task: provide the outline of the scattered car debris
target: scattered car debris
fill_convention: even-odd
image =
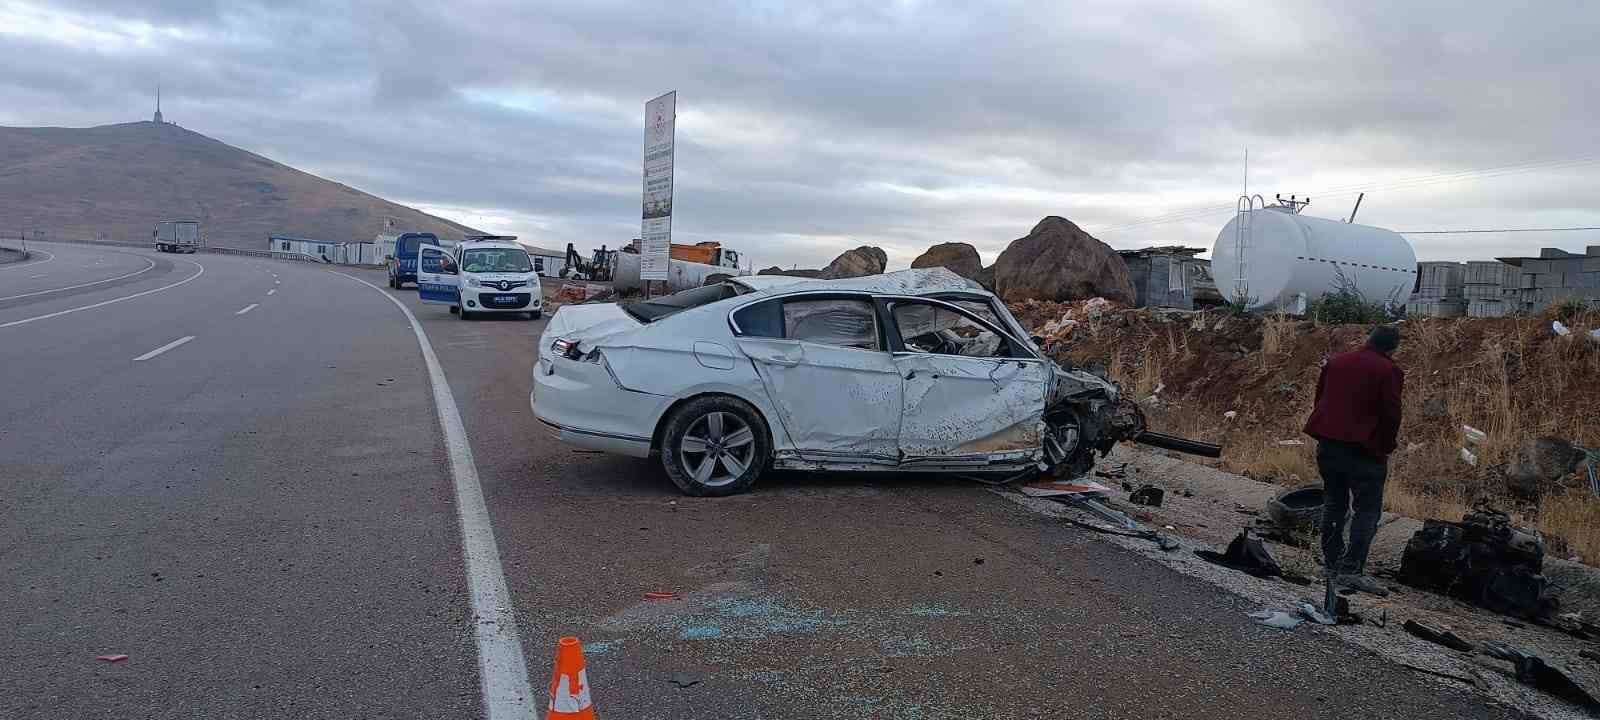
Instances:
[[[1089,481],[1078,481],[1074,483],[1051,483],[1047,485],[1086,485],[1088,492],[1054,492],[1048,495],[1038,495],[1088,511],[1114,524],[1116,529],[1106,529],[1091,524],[1074,522],[1079,526],[1093,531],[1151,540],[1162,550],[1171,551],[1182,547],[1180,543],[1164,533],[1147,528],[1122,513],[1101,503],[1109,495],[1109,488]],[[1032,485],[1022,486],[1024,493],[1044,491]]]
[[[1282,440],[1279,440],[1275,443],[1279,446],[1296,447],[1305,445],[1304,441],[1297,439],[1286,439]]]
[[[1315,528],[1320,522],[1324,497],[1324,491],[1321,483],[1302,486],[1281,492],[1266,504],[1266,508],[1269,519],[1279,530],[1290,531],[1303,527]]]
[[[1146,484],[1133,491],[1128,500],[1135,505],[1153,507],[1161,507],[1166,491],[1158,486]]]
[[[1302,616],[1313,622],[1321,625],[1330,626],[1338,624],[1337,619],[1322,608],[1320,608],[1314,603],[1307,601],[1302,601],[1296,608]]]
[[[1409,540],[1404,550],[1398,580],[1410,586],[1438,592],[1503,614],[1530,619],[1548,616],[1555,604],[1542,570],[1544,547],[1539,535],[1512,527],[1508,514],[1481,507],[1468,513],[1460,523],[1431,519]]]
[[[1262,610],[1248,614],[1258,624],[1284,630],[1293,630],[1305,621],[1286,612],[1274,610]]]
[[[1412,635],[1432,643],[1463,652],[1476,652],[1476,646],[1460,637],[1450,630],[1437,628],[1412,620],[1407,620],[1403,625],[1404,629]]]
[[[1553,665],[1542,657],[1502,643],[1487,641],[1481,644],[1487,654],[1510,662],[1515,666],[1517,679],[1522,683],[1541,690],[1591,711],[1600,710],[1600,701],[1571,677],[1565,669]]]
[[[676,672],[669,678],[669,682],[679,689],[683,689],[688,688],[703,682],[703,677],[699,675],[683,672]]]
[[[1195,554],[1202,559],[1217,565],[1240,571],[1261,578],[1277,577],[1282,575],[1281,565],[1271,556],[1261,538],[1253,536],[1249,528],[1244,528],[1229,544],[1224,553],[1218,553],[1208,550],[1196,550]]]
[[[1478,687],[1480,689],[1486,689],[1485,685],[1479,678],[1473,677],[1469,677],[1430,669],[1408,663],[1401,662],[1397,664],[1412,670],[1433,676],[1457,681]]]
[[[1571,335],[1571,330],[1559,320],[1554,320],[1552,323],[1552,330],[1555,335],[1563,337],[1567,337]]]
[[[1468,443],[1475,445],[1481,444],[1487,440],[1487,434],[1483,431],[1468,425],[1462,425],[1463,436]]]
[[[95,660],[111,663],[117,663],[125,661],[129,659],[129,656],[125,654],[107,654],[97,656]]]
[[[1534,619],[1538,624],[1555,629],[1582,640],[1593,640],[1600,639],[1600,626],[1587,620],[1579,613],[1561,613],[1561,614],[1546,616]]]
[[[1018,486],[1018,490],[1024,494],[1033,497],[1071,498],[1080,497],[1092,499],[1107,499],[1111,493],[1110,488],[1100,483],[1088,480],[1058,480],[1028,483]]]
[[[645,600],[673,600],[681,597],[678,593],[665,591],[650,591],[643,594]]]

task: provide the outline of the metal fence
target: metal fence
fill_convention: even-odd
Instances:
[[[323,264],[333,264],[318,256],[303,253],[244,249],[222,247],[202,246],[197,248],[198,252],[215,254],[234,255]],[[76,239],[49,239],[53,243],[75,244],[148,249],[145,244],[102,240]],[[7,246],[4,235],[0,235],[0,247]],[[8,236],[18,240],[18,234]],[[43,239],[41,234],[31,239]]]

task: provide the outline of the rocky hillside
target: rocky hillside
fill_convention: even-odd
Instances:
[[[140,122],[84,128],[0,128],[0,225],[44,231],[46,237],[104,239],[133,242],[147,242],[153,223],[163,219],[198,219],[209,244],[253,249],[262,248],[268,235],[281,234],[332,240],[369,240],[383,230],[385,217],[394,217],[401,229],[433,232],[450,239],[459,239],[469,228],[298,170],[174,125]]]

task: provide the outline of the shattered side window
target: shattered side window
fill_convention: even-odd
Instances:
[[[761,302],[741,308],[733,313],[732,317],[737,335],[751,337],[784,338],[784,318],[781,299],[774,299]]]
[[[1004,339],[970,316],[937,305],[917,303],[896,303],[891,310],[903,346],[907,351],[973,357],[1010,357],[1010,346]]]
[[[843,299],[818,299],[814,300],[789,300],[783,303],[783,318],[786,337],[811,342],[870,350],[880,349],[873,305],[865,300]]]

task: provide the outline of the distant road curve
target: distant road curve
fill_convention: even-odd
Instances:
[[[55,258],[54,254],[40,250],[29,251],[29,255],[40,254],[47,256],[44,260],[32,260],[0,261],[0,271],[12,270],[26,267],[30,268],[45,264],[54,260]],[[14,252],[21,252],[8,248],[5,249]]]
[[[196,266],[197,272],[177,282],[144,291],[99,302],[8,322],[0,324],[0,329],[16,326],[110,305],[161,292],[184,285],[200,277],[205,271],[204,266],[197,262],[190,260],[182,260]]]

